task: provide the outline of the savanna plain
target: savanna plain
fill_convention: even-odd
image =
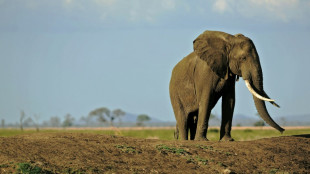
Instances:
[[[219,129],[215,127],[209,129],[208,134],[209,141],[187,141],[173,140],[174,128],[146,128],[81,128],[59,129],[42,129],[38,132],[33,129],[27,129],[23,131],[16,129],[0,129],[0,173],[66,173],[70,174],[95,173],[268,173],[272,174],[279,173],[310,173],[310,127],[296,128],[287,128],[285,132],[281,134],[275,130],[264,127],[233,128],[232,135],[236,142],[219,142]]]

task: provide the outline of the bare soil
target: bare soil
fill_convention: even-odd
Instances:
[[[251,141],[233,142],[173,141],[142,139],[105,135],[81,133],[39,133],[37,134],[25,135],[10,137],[0,137],[0,173],[9,173],[22,172],[20,163],[26,164],[30,166],[34,169],[40,169],[41,173],[310,173],[310,135],[303,135],[269,138]]]

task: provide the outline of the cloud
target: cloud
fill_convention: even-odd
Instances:
[[[98,13],[101,19],[103,20],[116,19],[121,20],[125,20],[129,22],[133,22],[142,21],[153,22],[160,16],[168,12],[175,10],[177,5],[176,0],[158,0],[154,1],[136,0],[130,0],[126,1],[120,0],[93,0],[83,1],[65,0],[65,6],[70,6],[72,7],[77,6],[81,7],[84,6],[85,8],[84,10],[88,10],[86,7],[92,6]]]
[[[245,17],[251,18],[252,17],[262,17],[270,19],[277,20],[284,22],[289,22],[293,20],[302,18],[310,9],[309,3],[307,1],[295,0],[245,0],[241,1],[225,0],[215,0],[213,4],[213,10],[218,13],[222,14],[225,13],[237,13]]]
[[[29,0],[25,1],[15,0],[0,0],[0,13],[3,19],[8,18],[5,16],[12,16],[16,18],[14,26],[19,24],[18,20],[25,21],[27,20],[42,23],[44,16],[48,16],[50,21],[46,25],[47,27],[51,25],[50,23],[60,21],[64,25],[70,25],[78,27],[84,25],[90,28],[90,25],[97,26],[108,26],[132,24],[156,24],[170,24],[174,23],[183,24],[197,21],[206,20],[212,21],[221,19],[223,15],[225,20],[231,17],[235,19],[241,18],[249,20],[258,19],[257,21],[269,22],[278,21],[285,23],[292,23],[297,21],[300,24],[310,25],[310,21],[308,20],[310,13],[310,2],[301,0],[244,0],[240,1],[230,0],[200,0],[196,1],[176,0],[86,0]],[[20,10],[13,11],[6,7],[13,7]],[[12,19],[13,22],[8,22],[2,25],[14,22]]]
[[[86,0],[88,1],[82,0],[29,0],[25,1],[11,0],[0,0],[0,9],[2,4],[8,4],[11,6],[16,6],[20,7],[30,11],[32,10],[34,11],[40,9],[44,11],[49,12],[51,7],[57,9],[58,14],[62,13],[66,15],[77,16],[79,17],[82,14],[91,16],[94,19],[100,19],[103,21],[114,20],[118,21],[137,22],[147,22],[152,23],[162,16],[168,13],[172,12],[177,9],[178,4],[184,3],[180,0]]]
[[[288,22],[294,18],[298,17],[298,9],[299,9],[301,4],[299,0],[260,0],[262,1],[254,0],[249,1],[254,4],[257,7],[262,10],[263,13],[267,13],[268,16],[272,17],[277,18],[285,22]]]
[[[94,0],[95,3],[103,5],[111,6],[116,4],[117,0]]]
[[[70,4],[74,1],[72,0],[64,0],[64,3],[66,4]]]
[[[228,11],[229,7],[229,6],[226,0],[216,0],[214,4],[213,5],[213,9],[218,12],[221,13],[225,13],[223,12]]]

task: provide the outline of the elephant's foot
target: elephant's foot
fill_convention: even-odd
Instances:
[[[220,141],[234,141],[234,139],[230,136],[227,135],[223,137]]]
[[[198,141],[210,141],[205,137],[195,137],[195,139],[193,140]]]

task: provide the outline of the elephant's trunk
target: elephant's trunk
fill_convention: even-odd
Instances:
[[[253,97],[255,104],[257,110],[262,119],[268,124],[282,133],[283,133],[284,129],[277,124],[271,117],[268,112],[264,101],[258,98],[254,95],[253,96]],[[256,90],[259,94],[259,95],[269,98],[266,94],[263,88],[262,71],[260,70],[252,80],[254,82],[252,82],[254,86],[253,85],[255,92]]]
[[[282,133],[283,133],[284,129],[277,124],[270,116],[267,110],[265,105],[265,101],[259,99],[254,96],[253,96],[256,108],[259,114],[264,121],[268,124]]]

